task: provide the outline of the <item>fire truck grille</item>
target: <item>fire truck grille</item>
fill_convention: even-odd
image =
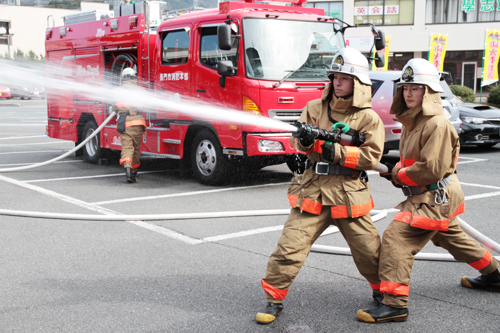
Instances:
[[[268,112],[270,118],[276,119],[288,123],[292,123],[298,120],[303,110],[304,109],[287,109],[283,110],[275,109],[270,109]]]

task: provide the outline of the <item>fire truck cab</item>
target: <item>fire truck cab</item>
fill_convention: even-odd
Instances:
[[[114,12],[82,14],[65,17],[65,27],[49,27],[46,31],[46,59],[51,69],[50,76],[100,86],[118,86],[122,83],[120,74],[124,68],[131,67],[137,70],[139,84],[165,99],[175,98],[184,101],[197,101],[289,122],[297,120],[307,102],[320,97],[328,81],[326,73],[336,52],[345,45],[343,34],[349,24],[324,15],[324,9],[302,7],[305,0],[295,0],[290,4],[259,4],[250,0],[243,2],[221,2],[218,8],[192,11],[181,14],[164,12],[164,2],[144,1],[115,8]],[[142,146],[142,154],[182,160],[202,184],[218,185],[226,176],[228,171],[238,166],[256,168],[286,162],[293,172],[296,168],[296,152],[289,144],[290,133],[242,123],[213,121],[199,117],[159,109],[144,114],[148,127]],[[48,133],[50,137],[80,142],[93,133],[109,114],[109,105],[78,92],[52,89],[48,94]],[[107,150],[120,150],[121,146],[114,119],[101,132],[83,148],[83,157],[87,162],[96,163]],[[378,50],[384,47],[383,34],[372,26]]]

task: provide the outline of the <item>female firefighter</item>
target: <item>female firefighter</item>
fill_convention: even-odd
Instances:
[[[306,259],[313,243],[331,224],[337,226],[350,247],[358,270],[368,281],[373,291],[373,298],[380,301],[378,269],[380,238],[377,230],[371,220],[370,212],[373,206],[366,170],[372,170],[379,162],[382,156],[384,143],[384,127],[380,118],[371,108],[371,81],[368,75],[368,61],[358,50],[345,48],[335,54],[328,76],[331,81],[327,86],[321,98],[308,102],[299,119],[299,124],[307,128],[311,125],[323,130],[331,130],[333,124],[339,122],[347,124],[352,131],[346,133],[360,139],[357,145],[342,145],[336,142],[331,144],[316,139],[312,131],[299,131],[291,139],[292,146],[309,157],[303,174],[295,174],[288,191],[289,202],[292,208],[276,248],[269,259],[266,276],[260,281],[266,294],[266,307],[256,315],[256,322],[266,324],[272,322],[282,312],[284,300],[291,285]]]
[[[120,164],[122,164],[126,172],[126,182],[133,183],[137,182],[137,170],[140,165],[141,146],[143,134],[147,127],[143,117],[137,114],[139,106],[123,102],[116,102],[117,115],[117,130],[120,134],[121,146],[122,146]],[[131,68],[125,68],[122,72],[122,78],[123,84],[121,89],[128,89],[135,92],[145,90],[138,86],[136,80],[136,71]]]
[[[408,317],[408,303],[410,276],[415,256],[430,240],[437,246],[441,246],[450,252],[457,261],[464,261],[483,274],[476,278],[463,276],[461,282],[465,287],[500,291],[500,273],[498,269],[499,264],[489,251],[467,236],[462,230],[456,216],[464,212],[464,196],[457,176],[456,169],[460,147],[458,134],[445,115],[439,93],[443,91],[440,85],[440,76],[434,65],[423,59],[412,59],[405,65],[390,112],[403,124],[400,145],[400,160],[396,166],[387,164],[389,172],[381,175],[389,180],[397,187],[401,188],[407,199],[396,207],[401,210],[383,233],[379,274],[381,280],[380,291],[384,297],[379,307],[357,311],[358,320],[370,323],[377,323],[393,321],[405,321]]]

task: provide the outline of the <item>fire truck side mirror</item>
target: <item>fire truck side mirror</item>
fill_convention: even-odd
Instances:
[[[222,76],[232,76],[234,72],[234,70],[233,63],[230,61],[228,60],[218,61],[217,71],[218,69],[218,74]]]
[[[226,24],[222,24],[218,26],[217,31],[218,41],[218,45],[221,50],[231,50],[232,46],[231,39],[231,29],[230,25]]]
[[[375,64],[377,68],[381,68],[385,66],[385,62],[384,55],[382,53],[378,52],[377,51],[375,59]]]
[[[375,46],[377,51],[383,50],[385,47],[385,33],[381,30],[377,30],[377,34],[375,37]],[[377,66],[378,68],[378,65]]]

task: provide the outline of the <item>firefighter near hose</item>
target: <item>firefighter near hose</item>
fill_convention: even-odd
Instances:
[[[379,275],[382,280],[380,290],[384,296],[381,304],[375,308],[359,310],[356,317],[360,321],[371,323],[378,323],[407,320],[410,277],[415,256],[429,241],[447,250],[458,261],[464,261],[481,273],[479,277],[462,277],[461,284],[466,287],[500,292],[500,280],[499,263],[488,250],[467,236],[460,226],[457,216],[464,212],[464,196],[457,175],[456,169],[460,147],[458,134],[444,113],[439,92],[443,91],[440,85],[440,75],[435,66],[424,59],[412,59],[405,65],[390,111],[403,124],[400,145],[400,161],[395,165],[386,164],[389,172],[380,175],[391,181],[396,187],[401,189],[407,199],[396,207],[399,211],[384,232],[381,250]]]
[[[282,313],[284,300],[292,283],[296,277],[305,261],[315,240],[331,225],[337,226],[351,249],[355,263],[359,271],[368,281],[371,287],[371,295],[375,301],[382,299],[379,291],[378,262],[380,246],[380,238],[378,232],[371,219],[370,212],[374,207],[366,170],[373,170],[378,164],[382,156],[384,143],[384,127],[380,118],[371,108],[371,82],[368,76],[368,61],[358,50],[343,47],[334,57],[328,76],[331,81],[326,87],[321,98],[308,102],[299,119],[290,141],[294,148],[307,156],[306,167],[303,173],[295,173],[288,190],[288,198],[292,208],[276,247],[269,260],[266,275],[260,280],[266,296],[266,305],[256,316],[256,322],[263,324],[271,323]]]
[[[147,126],[144,118],[138,114],[141,105],[134,105],[124,102],[116,102],[115,106],[117,113],[117,131],[119,131],[122,148],[121,153],[120,163],[125,169],[127,183],[137,183],[137,171],[140,165],[140,160],[142,139]],[[136,71],[132,68],[125,68],[122,72],[122,85],[119,89],[125,89],[130,90],[131,94],[144,89],[138,86]]]

